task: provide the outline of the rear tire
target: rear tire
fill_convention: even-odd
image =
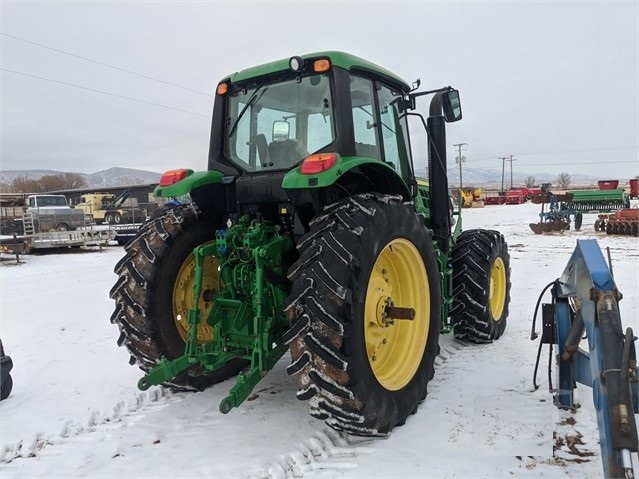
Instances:
[[[2,382],[0,384],[0,400],[4,400],[10,395],[13,385],[13,381],[10,373],[13,367],[13,363],[10,357],[6,356],[3,346],[2,341],[0,341],[0,358]]]
[[[12,390],[13,383],[12,376],[9,374],[1,385],[0,388],[0,400],[4,400],[8,398]]]
[[[194,248],[213,239],[215,230],[214,226],[207,222],[194,205],[164,210],[142,226],[136,236],[124,246],[126,254],[116,265],[114,271],[120,276],[110,292],[110,297],[116,301],[115,310],[111,317],[111,322],[118,325],[121,334],[117,344],[126,346],[131,355],[131,364],[137,363],[145,373],[158,364],[163,356],[174,359],[184,354],[188,310],[192,304],[192,253]],[[208,372],[198,366],[193,366],[165,384],[179,390],[200,390],[238,373],[247,362],[240,360],[235,360],[212,372]],[[204,342],[212,340],[210,327],[207,334],[206,325],[198,329],[198,335]],[[199,306],[209,311],[213,302],[205,303],[203,298]],[[178,321],[178,314],[183,320]]]
[[[502,335],[506,327],[511,288],[509,255],[505,239],[499,232],[490,230],[467,230],[460,235],[452,253],[453,281],[453,304],[450,314],[455,338],[479,343],[492,342]]]
[[[106,215],[105,216],[105,223],[110,224],[119,224],[122,222],[122,218],[120,214],[121,213],[116,212],[114,213],[110,213]]]
[[[385,435],[395,426],[402,425],[427,394],[427,384],[434,374],[434,360],[439,351],[441,299],[438,266],[431,241],[432,235],[411,205],[403,203],[400,197],[362,194],[334,203],[311,222],[311,231],[297,243],[301,258],[288,270],[293,287],[285,306],[291,321],[291,328],[283,337],[290,346],[292,362],[286,371],[297,378],[299,386],[297,398],[309,401],[312,416],[325,420],[330,427],[356,435],[369,436]],[[414,320],[395,319],[392,325],[384,315],[391,300],[396,307],[415,309]]]
[[[583,219],[583,214],[579,212],[577,213],[576,214],[574,220],[574,227],[576,231],[579,231],[582,225]]]

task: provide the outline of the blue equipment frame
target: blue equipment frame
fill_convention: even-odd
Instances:
[[[575,408],[574,391],[577,383],[591,387],[597,416],[604,473],[606,478],[634,478],[631,453],[637,451],[637,430],[634,414],[639,412],[638,397],[637,368],[632,328],[623,331],[617,302],[622,298],[617,288],[610,268],[607,264],[596,239],[577,240],[577,245],[561,277],[554,285],[551,309],[553,313],[552,331],[545,331],[546,342],[556,344],[558,348],[558,388],[555,392],[554,404],[561,408]],[[588,342],[588,352],[578,347],[585,330]],[[545,321],[545,327],[550,327],[549,323]]]

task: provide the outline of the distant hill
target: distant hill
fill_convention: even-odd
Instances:
[[[128,168],[115,167],[89,174],[78,173],[86,180],[88,187],[104,187],[123,186],[139,184],[157,183],[159,181],[161,174],[154,172]],[[0,183],[9,184],[15,177],[25,177],[32,180],[37,180],[46,175],[59,175],[66,172],[51,170],[7,170],[5,171],[0,171]]]
[[[464,186],[482,186],[501,187],[502,175],[502,171],[488,170],[463,166],[462,171],[462,182]],[[552,174],[543,172],[531,173],[519,173],[513,172],[513,186],[523,186],[529,176],[533,176],[537,185],[548,182],[552,183],[556,183],[557,174]],[[588,175],[571,174],[571,182],[574,186],[595,185],[600,178]],[[449,186],[459,186],[459,168],[448,168]],[[505,189],[510,187],[510,170],[505,170],[503,180]],[[417,170],[416,175],[427,178],[428,173],[424,170]]]

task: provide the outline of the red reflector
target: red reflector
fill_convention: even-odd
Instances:
[[[313,174],[317,174],[327,170],[333,166],[337,161],[337,153],[320,153],[309,156],[303,160],[301,167],[301,173],[310,175]]]
[[[159,186],[168,186],[178,182],[187,176],[188,176],[189,170],[187,169],[177,169],[175,170],[170,170],[162,174],[159,182]]]

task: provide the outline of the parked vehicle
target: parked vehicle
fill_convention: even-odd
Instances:
[[[526,202],[530,194],[529,190],[526,188],[511,188],[505,192],[504,196],[505,200],[505,204],[522,204]]]
[[[51,231],[69,231],[77,229],[85,224],[83,211],[69,206],[65,195],[41,194],[27,196],[26,209],[23,214],[24,230],[24,234],[30,234]]]
[[[146,209],[138,207],[136,199],[129,199],[129,192],[128,190],[117,196],[114,194],[105,192],[97,193],[85,194],[81,196],[80,202],[76,204],[76,208],[82,210],[89,220],[98,224],[105,223],[109,224],[132,223],[140,223],[145,221],[147,216]]]

